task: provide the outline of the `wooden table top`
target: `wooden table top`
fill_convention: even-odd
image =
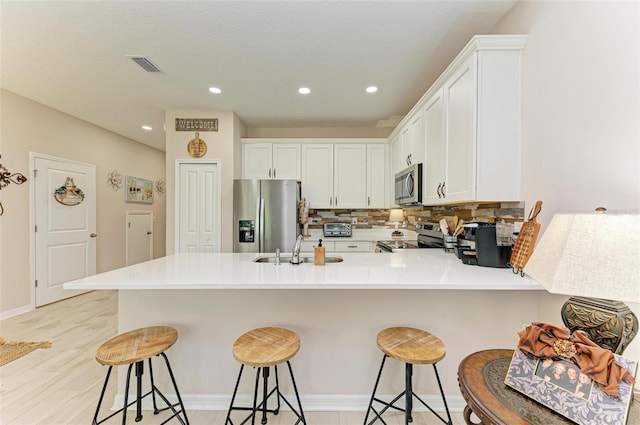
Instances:
[[[108,340],[98,348],[95,358],[100,364],[113,366],[134,363],[151,357],[160,354],[169,348],[176,342],[178,335],[177,330],[171,327],[163,326],[156,326],[137,329],[120,334]]]
[[[415,364],[432,364],[436,363],[445,357],[446,352],[444,344],[439,338],[425,331],[419,329],[407,327],[393,327],[382,330],[378,333],[377,340],[378,347],[387,355],[395,359],[406,363]]]
[[[300,345],[300,340],[297,334],[287,329],[276,327],[265,327],[252,330],[240,336],[235,342],[233,348],[233,354],[236,360],[246,365],[256,367],[268,367],[282,363],[290,359],[299,351]]]
[[[576,424],[569,420],[505,385],[504,381],[514,350],[495,349],[477,352],[466,357],[460,364],[458,372],[458,379],[461,392],[472,412],[481,419],[483,425],[553,425]],[[636,399],[632,403],[626,425],[640,425],[640,401]]]

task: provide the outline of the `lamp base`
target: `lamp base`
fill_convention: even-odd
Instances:
[[[622,354],[624,350],[634,338],[638,332],[638,319],[628,306],[621,302],[602,299],[573,296],[566,301],[562,308],[561,314],[564,325],[572,331],[579,330],[585,331],[591,340],[600,346],[610,350],[617,354]]]

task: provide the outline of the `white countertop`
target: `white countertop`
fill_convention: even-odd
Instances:
[[[65,283],[64,289],[123,289],[127,290],[170,289],[414,289],[459,290],[543,290],[542,286],[528,277],[514,274],[511,269],[502,269],[465,265],[453,254],[437,249],[415,249],[394,253],[327,253],[327,256],[341,256],[345,261],[338,263],[328,263],[324,266],[316,266],[311,262],[295,266],[287,263],[277,266],[272,263],[256,263],[252,261],[258,254],[210,253],[181,253]]]

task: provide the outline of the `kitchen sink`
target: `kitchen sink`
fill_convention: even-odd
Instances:
[[[262,263],[276,263],[276,255],[269,255],[267,256],[260,256],[253,259],[253,262]],[[336,263],[343,262],[343,258],[339,256],[325,256],[325,263]],[[303,263],[314,263],[314,256],[300,256],[300,261]],[[280,261],[282,264],[286,263],[290,263],[292,256],[280,256]]]

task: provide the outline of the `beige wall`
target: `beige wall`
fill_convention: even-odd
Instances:
[[[311,127],[309,128],[248,128],[246,137],[255,138],[387,138],[393,130],[393,127]]]
[[[207,152],[201,160],[219,160],[221,168],[221,252],[232,252],[233,179],[241,177],[241,145],[240,141],[246,132],[245,126],[232,111],[173,110],[167,110],[165,114],[166,142],[167,212],[167,227],[166,250],[168,255],[175,252],[175,173],[176,161],[182,159],[194,160],[187,154],[187,143],[195,137],[195,132],[175,131],[175,118],[218,118],[218,132],[200,132],[200,138],[207,143]]]
[[[11,171],[22,173],[30,179],[20,186],[12,184],[1,191],[0,196],[5,212],[0,218],[0,317],[32,308],[32,279],[30,261],[30,244],[32,236],[30,225],[29,187],[33,180],[30,174],[29,152],[33,152],[96,165],[97,213],[97,273],[125,266],[125,210],[152,210],[154,215],[154,257],[165,256],[165,196],[155,195],[154,205],[124,203],[124,189],[115,191],[107,185],[107,174],[116,168],[123,176],[128,174],[153,180],[165,179],[165,157],[163,152],[118,135],[10,92],[3,89],[0,93],[0,143],[1,163]]]
[[[539,199],[545,203],[538,219],[542,224],[542,233],[555,213],[592,212],[597,206],[605,206],[611,212],[640,213],[640,54],[640,3],[635,1],[624,2],[614,1],[520,1],[492,31],[497,34],[529,34],[523,55],[523,121],[522,194],[527,206],[531,206]],[[640,337],[636,337],[625,353],[629,358],[640,359]],[[557,311],[557,323],[561,323],[558,305],[549,305],[547,312]],[[640,304],[628,303],[636,315],[640,316]]]

